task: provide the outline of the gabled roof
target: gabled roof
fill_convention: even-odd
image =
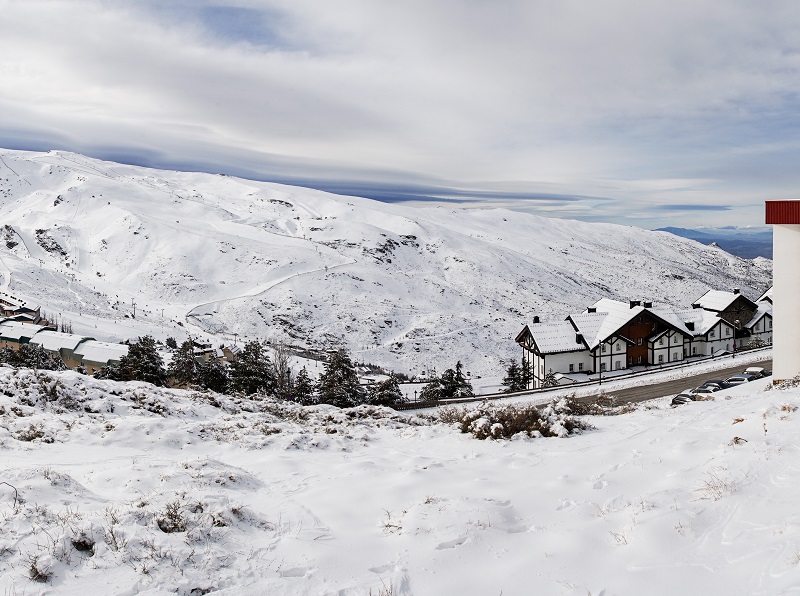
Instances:
[[[52,351],[58,351],[62,349],[74,350],[81,342],[88,339],[93,339],[77,335],[50,330],[42,330],[31,339],[30,343],[41,345],[45,350]]]
[[[757,300],[758,303],[765,301],[771,304],[772,304],[772,296],[773,288],[771,285],[770,288],[765,291]]]
[[[695,337],[704,335],[719,322],[732,327],[731,325],[719,317],[715,312],[698,308],[684,311],[680,311],[673,313],[683,324],[688,333]],[[689,330],[685,323],[694,323],[694,329]]]
[[[771,301],[762,301],[758,303],[758,308],[749,322],[743,326],[748,329],[752,329],[763,317],[768,316],[772,317],[772,305]]]
[[[585,343],[590,349],[594,347],[599,343],[598,334],[603,325],[603,321],[607,318],[608,313],[602,312],[591,313],[586,312],[578,314],[570,314],[567,319],[577,331],[583,335]]]
[[[570,322],[565,320],[558,322],[533,324],[527,327],[539,353],[546,354],[585,350],[587,347],[585,341],[578,343],[576,336],[576,330]]]
[[[627,324],[635,317],[644,312],[653,317],[660,320],[661,322],[685,335],[691,335],[679,318],[675,317],[673,311],[662,309],[647,308],[637,305],[631,307],[629,303],[603,298],[592,305],[599,313],[607,311],[608,315],[604,320],[597,334],[594,344],[590,344],[591,349],[601,342],[615,334],[619,329]]]
[[[721,312],[728,308],[735,300],[742,298],[756,307],[756,304],[746,297],[739,293],[715,290],[709,290],[695,302],[702,308],[717,312]]]

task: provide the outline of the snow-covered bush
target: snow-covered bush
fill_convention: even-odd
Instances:
[[[457,420],[461,432],[471,434],[477,439],[498,438],[509,438],[521,433],[534,437],[564,437],[594,427],[573,415],[569,407],[570,401],[563,397],[562,399],[553,401],[541,408],[531,405],[498,405],[485,402],[476,408],[462,411]],[[453,410],[445,414],[444,421],[453,419]]]

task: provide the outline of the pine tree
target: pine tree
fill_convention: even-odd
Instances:
[[[295,378],[292,386],[291,397],[292,400],[303,405],[310,405],[317,403],[314,396],[314,385],[309,376],[305,367],[299,371]]]
[[[504,393],[510,393],[522,390],[524,388],[522,385],[522,372],[516,361],[512,361],[507,369],[505,378],[503,379],[502,383],[505,388]]]
[[[522,359],[521,376],[521,386],[522,390],[526,390],[530,388],[533,378],[533,371],[530,362],[524,358]]]
[[[441,379],[442,391],[442,395],[441,399],[447,399],[465,397],[472,397],[474,394],[471,384],[465,377],[462,370],[463,366],[459,360],[456,365],[455,369],[447,369],[442,375]]]
[[[168,337],[165,341],[165,345],[169,348],[173,350],[177,349],[178,347],[177,343],[174,337]]]
[[[443,388],[441,379],[438,377],[434,377],[431,381],[424,386],[421,391],[419,396],[419,400],[424,402],[431,401],[437,401],[443,398]]]
[[[550,369],[549,369],[543,380],[542,385],[543,388],[550,388],[558,386],[558,380],[557,380],[554,372]]]
[[[167,375],[161,355],[157,351],[156,343],[152,336],[144,336],[139,338],[138,342],[130,345],[127,355],[121,356],[118,369],[120,380],[127,381],[144,381],[159,386],[165,386],[167,379]]]
[[[400,389],[398,380],[393,374],[389,378],[369,386],[369,403],[375,405],[389,406],[405,402],[407,401]]]
[[[339,407],[351,407],[365,402],[366,397],[364,389],[359,385],[358,377],[350,357],[344,350],[340,349],[330,355],[323,374],[319,378],[317,385],[317,391],[319,403],[330,404]]]
[[[194,347],[191,340],[186,340],[174,351],[171,362],[168,369],[168,374],[173,384],[180,387],[186,387],[197,384],[199,380],[199,370],[200,366],[194,355]]]
[[[48,353],[41,345],[35,344],[22,344],[16,352],[14,352],[9,363],[15,366],[44,370],[65,370],[67,367],[59,357],[55,357]]]
[[[259,393],[273,395],[276,385],[269,356],[260,342],[254,340],[245,344],[242,350],[230,364],[229,379],[229,387],[233,391],[248,395]]]
[[[226,393],[229,381],[228,374],[228,370],[225,364],[215,359],[213,359],[206,363],[198,363],[198,382],[203,388],[220,393]]]

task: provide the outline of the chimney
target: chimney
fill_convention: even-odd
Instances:
[[[652,308],[653,304],[652,302],[646,301],[643,304],[644,308]]]
[[[630,300],[629,303],[631,309],[632,309],[637,306],[640,306],[641,302],[637,300]]]
[[[740,288],[734,288],[733,290],[733,294],[738,295],[740,292]]]
[[[577,333],[576,336],[576,343],[583,343],[583,335],[579,333]]]
[[[686,322],[685,324],[688,330],[693,331],[695,327],[695,326],[694,322]]]
[[[588,313],[596,313],[597,311],[596,307],[588,307],[587,310]]]
[[[540,320],[539,316],[534,316],[533,319],[533,323],[536,324],[540,323]]]
[[[698,303],[694,303],[690,306],[692,306],[692,309],[701,309],[701,305]]]

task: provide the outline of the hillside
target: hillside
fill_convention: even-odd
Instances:
[[[662,304],[687,305],[710,288],[739,287],[752,298],[770,284],[771,263],[762,259],[751,261],[665,233],[620,226],[553,219],[504,210],[413,208],[299,188],[200,173],[168,172],[104,162],[65,152],[34,153],[0,150],[0,274],[13,292],[43,305],[53,316],[72,321],[74,331],[104,339],[122,339],[142,333],[185,338],[187,334],[268,338],[315,347],[346,345],[357,359],[412,373],[436,367],[441,371],[460,358],[473,374],[498,374],[504,360],[518,355],[512,338],[533,315],[556,318],[605,296],[618,299],[641,298]]]
[[[530,594],[777,594],[795,591],[800,571],[800,533],[796,519],[800,389],[765,391],[770,381],[756,381],[674,409],[660,399],[620,416],[583,418],[596,428],[569,438],[530,438],[479,441],[433,419],[362,406],[352,410],[243,399],[95,380],[72,373],[37,373],[0,367],[0,443],[5,455],[0,470],[0,590],[3,594],[180,594],[404,596],[439,594],[526,596]]]

